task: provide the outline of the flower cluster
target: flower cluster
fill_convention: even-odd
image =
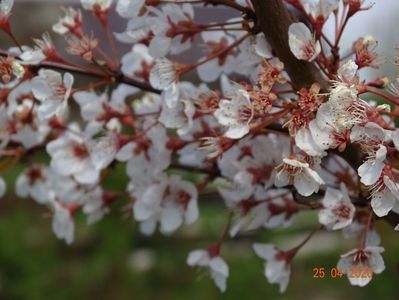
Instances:
[[[228,212],[227,224],[218,240],[188,254],[187,265],[205,268],[221,291],[226,291],[229,268],[222,256],[224,240],[241,234],[290,226],[298,213],[311,210],[319,217],[314,231],[300,244],[284,251],[271,244],[253,243],[253,251],[265,262],[265,276],[269,282],[279,284],[281,293],[288,288],[294,255],[319,231],[341,231],[344,237],[357,241],[356,248],[341,256],[337,268],[347,275],[353,267],[370,267],[376,275],[384,271],[383,250],[375,225],[379,217],[389,217],[399,231],[399,131],[396,127],[399,103],[399,78],[389,84],[388,78],[382,77],[369,81],[360,78],[359,69],[377,68],[381,62],[374,37],[364,36],[355,41],[349,55],[342,57],[338,47],[348,20],[367,8],[362,1],[316,1],[288,0],[286,4],[303,16],[304,22],[293,23],[281,34],[286,40],[287,51],[271,48],[257,22],[262,16],[249,1],[227,1],[81,0],[82,8],[63,8],[63,14],[52,28],[54,33],[65,38],[66,51],[59,51],[48,33],[34,40],[34,45],[21,45],[13,33],[10,24],[13,1],[0,1],[0,28],[15,42],[15,46],[0,53],[0,174],[4,174],[18,162],[30,162],[15,180],[15,193],[22,198],[30,198],[52,210],[52,231],[70,245],[75,239],[75,214],[83,213],[91,225],[112,211],[114,201],[125,201],[132,217],[138,224],[142,234],[151,235],[158,231],[167,236],[200,219],[199,207],[201,200],[206,197],[205,188],[218,194]],[[209,4],[221,5],[240,12],[239,16],[202,24],[195,15],[197,6],[209,8]],[[124,191],[109,190],[105,187],[118,165],[122,167],[128,179]],[[293,60],[304,68],[310,66],[316,76],[306,84],[295,83],[294,68],[286,64]],[[108,17],[113,10],[128,22],[123,32],[113,32]],[[89,33],[84,29],[85,18],[97,18],[104,32]],[[324,27],[330,17],[336,18],[334,39],[328,36]],[[350,278],[351,285],[365,286],[372,278]],[[94,78],[86,87],[77,79],[77,73]],[[117,42],[131,45],[131,50],[120,56]],[[197,76],[202,83],[197,84],[187,81],[187,74]],[[5,181],[0,178],[0,197],[5,196]]]

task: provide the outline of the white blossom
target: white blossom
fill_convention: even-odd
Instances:
[[[314,20],[319,21],[320,18],[325,22],[333,11],[338,8],[339,1],[337,0],[318,0],[315,2],[307,2],[303,3],[303,6],[305,10]]]
[[[179,54],[190,48],[192,37],[174,32],[174,28],[186,23],[192,23],[194,16],[194,10],[191,4],[186,3],[181,5],[175,4],[166,4],[159,9],[152,7],[147,8],[156,16],[151,18],[151,29],[154,35],[149,46],[149,51],[152,56],[157,58],[164,57],[170,52],[172,54]]]
[[[6,18],[6,20],[9,16],[11,12],[12,8],[14,4],[14,0],[2,0],[0,3],[0,19]]]
[[[351,284],[357,286],[364,286],[368,284],[371,280],[374,273],[379,274],[385,269],[385,265],[381,254],[385,249],[381,247],[369,246],[364,248],[358,248],[350,251],[342,255],[337,265],[337,269],[346,274]],[[351,276],[351,272],[355,272],[357,269],[365,274],[358,276]],[[367,272],[368,268],[372,273]]]
[[[47,144],[46,149],[51,157],[50,165],[54,171],[62,175],[67,176],[71,175],[79,182],[85,184],[91,184],[96,182],[99,177],[100,169],[95,166],[90,156],[89,150],[83,138],[80,134],[79,127],[72,124],[69,129],[63,135]]]
[[[81,31],[82,19],[82,15],[80,10],[75,9],[71,7],[63,8],[63,10],[65,15],[61,18],[59,20],[56,24],[54,24],[52,28],[54,32],[61,35],[65,35],[69,33],[76,34],[83,34]]]
[[[112,4],[113,1],[111,0],[81,0],[81,3],[84,9],[93,11],[97,9],[104,11],[108,10]]]
[[[380,217],[386,216],[399,202],[399,184],[390,179],[388,176],[384,175],[379,178],[372,188],[371,193],[371,205],[375,214]]]
[[[341,229],[351,224],[354,216],[355,210],[355,206],[351,202],[345,185],[341,183],[341,190],[337,190],[332,188],[327,188],[325,195],[322,201],[323,207],[318,214],[319,222],[328,228],[334,230]]]
[[[47,169],[47,168],[41,165],[32,165],[23,172],[17,177],[15,190],[16,189],[17,196],[22,198],[31,197],[40,204],[44,204],[48,202],[52,199],[52,193],[48,178],[51,174]]]
[[[283,187],[288,185],[293,184],[296,189],[300,195],[305,196],[309,196],[314,193],[318,192],[320,185],[323,185],[324,183],[323,179],[319,176],[317,172],[311,168],[307,162],[301,161],[297,159],[284,158],[283,163],[277,168],[277,172],[274,183],[278,187]]]
[[[229,274],[229,268],[225,261],[218,255],[214,256],[210,255],[209,251],[201,250],[194,250],[189,253],[187,260],[187,264],[190,266],[195,266],[207,268],[209,271],[210,275],[221,292],[224,292],[226,289],[226,281]]]
[[[144,5],[146,1],[144,0],[118,0],[116,6],[116,10],[119,15],[124,18],[132,18],[137,16]]]
[[[52,226],[53,231],[57,238],[65,240],[66,244],[70,244],[74,241],[74,236],[75,226],[73,218],[70,211],[63,205],[56,201],[52,201],[50,204],[54,212]]]
[[[66,73],[63,75],[55,71],[47,69],[41,69],[38,76],[34,77],[32,80],[32,91],[36,99],[42,102],[38,110],[39,119],[48,119],[54,116],[63,117],[67,109],[67,103],[71,92],[74,79],[70,73]]]
[[[220,124],[226,126],[227,130],[224,135],[229,138],[232,138],[236,139],[241,138],[249,132],[250,128],[250,123],[252,120],[254,113],[254,109],[251,103],[249,95],[246,91],[242,89],[238,89],[234,95],[231,100],[224,99],[219,102],[219,107],[214,114]]]
[[[149,79],[151,85],[155,88],[163,90],[177,88],[173,85],[178,79],[178,75],[175,64],[166,58],[155,59],[155,63],[150,72]]]
[[[160,224],[160,231],[165,234],[173,233],[176,230],[184,223],[191,224],[196,221],[199,215],[198,211],[197,202],[198,193],[194,185],[189,182],[182,180],[179,176],[173,175],[170,177],[163,177],[161,181],[150,186],[138,200],[134,203],[134,215],[136,220],[142,222],[142,231],[146,234],[151,234],[155,228],[158,221]]]
[[[287,288],[290,279],[291,269],[290,263],[283,257],[285,256],[280,254],[284,253],[271,244],[266,244],[254,243],[253,248],[256,254],[261,258],[265,260],[265,268],[264,272],[266,277],[271,284],[275,283],[279,284],[280,288],[280,293],[283,293]]]
[[[154,63],[154,58],[150,55],[147,47],[143,44],[135,44],[132,48],[132,50],[123,56],[121,60],[122,66],[122,71],[125,75],[130,76],[136,78],[141,81],[148,81],[151,69]]]
[[[321,46],[319,42],[315,40],[315,38],[310,31],[306,25],[302,23],[294,23],[290,25],[288,34],[289,38],[289,46],[291,51],[295,57],[301,60],[305,60],[310,62],[314,60],[319,54],[321,50]]]

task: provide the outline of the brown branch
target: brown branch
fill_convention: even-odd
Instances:
[[[84,67],[80,68],[78,66],[70,65],[63,63],[48,61],[43,61],[36,65],[30,68],[49,68],[58,70],[63,71],[67,71],[93,77],[100,78],[105,78],[109,77],[114,78],[115,82],[128,84],[129,85],[134,86],[144,91],[151,92],[158,94],[162,91],[155,89],[148,84],[138,81],[132,78],[126,76],[119,72],[112,75],[106,75],[103,71],[94,69],[89,69]],[[0,57],[6,57],[9,55],[7,51],[0,50]]]
[[[311,63],[297,59],[290,51],[288,40],[288,30],[292,21],[285,5],[282,0],[251,0],[254,7],[257,20],[257,25],[264,34],[266,38],[276,53],[279,58],[284,64],[286,70],[295,84],[301,87],[305,86],[308,87],[317,81],[324,90],[328,90],[328,82],[315,65]]]

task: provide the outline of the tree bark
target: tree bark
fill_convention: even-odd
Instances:
[[[293,22],[288,12],[283,0],[251,0],[254,8],[257,21],[257,25],[263,33],[277,56],[284,64],[286,70],[294,84],[300,87],[308,87],[315,82],[319,83],[323,90],[328,90],[329,84],[328,80],[324,77],[320,70],[313,64],[305,61],[299,60],[293,55],[289,47],[288,38],[288,33],[289,27]],[[358,150],[354,147],[348,147],[344,155],[340,154],[356,171],[362,160]],[[393,226],[399,225],[399,214],[390,211],[390,214],[383,219]]]
[[[328,90],[328,82],[317,67],[313,64],[302,60],[298,60],[292,53],[289,47],[288,38],[288,29],[292,22],[292,21],[285,5],[282,0],[251,0],[254,7],[257,21],[257,25],[263,33],[279,59],[284,63],[285,69],[290,76],[293,83],[301,87],[308,87],[317,81],[324,90]]]

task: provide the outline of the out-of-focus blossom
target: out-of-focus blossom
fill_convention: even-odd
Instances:
[[[287,288],[290,279],[291,269],[289,258],[286,252],[280,250],[271,244],[265,244],[255,243],[253,246],[255,253],[261,258],[265,260],[265,268],[264,273],[269,282],[279,284],[280,288],[280,293],[283,293]]]
[[[351,202],[345,185],[341,183],[341,190],[331,189],[333,188],[327,188],[325,195],[322,201],[323,207],[319,212],[318,216],[319,218],[319,222],[328,228],[334,230],[341,229],[351,224],[354,216],[355,210],[355,206]]]
[[[63,117],[67,110],[68,99],[71,93],[72,85],[74,80],[73,76],[69,73],[62,74],[49,69],[41,69],[38,76],[37,76],[32,79],[32,91],[35,98],[39,100],[41,104],[38,110],[39,119],[48,119],[55,116],[58,117]]]
[[[364,286],[368,284],[371,280],[374,274],[379,274],[385,269],[385,265],[381,254],[385,249],[381,247],[370,246],[363,248],[358,248],[350,251],[342,255],[337,265],[338,270],[342,271],[343,273],[347,274],[349,280],[352,285],[359,286]],[[352,272],[356,272],[357,270],[362,274],[359,276],[351,276]]]
[[[196,266],[206,268],[209,272],[216,285],[223,293],[226,289],[226,281],[229,274],[229,268],[223,258],[219,256],[219,250],[217,246],[211,246],[207,251],[203,250],[195,250],[190,252],[187,259],[187,264],[190,266]]]

